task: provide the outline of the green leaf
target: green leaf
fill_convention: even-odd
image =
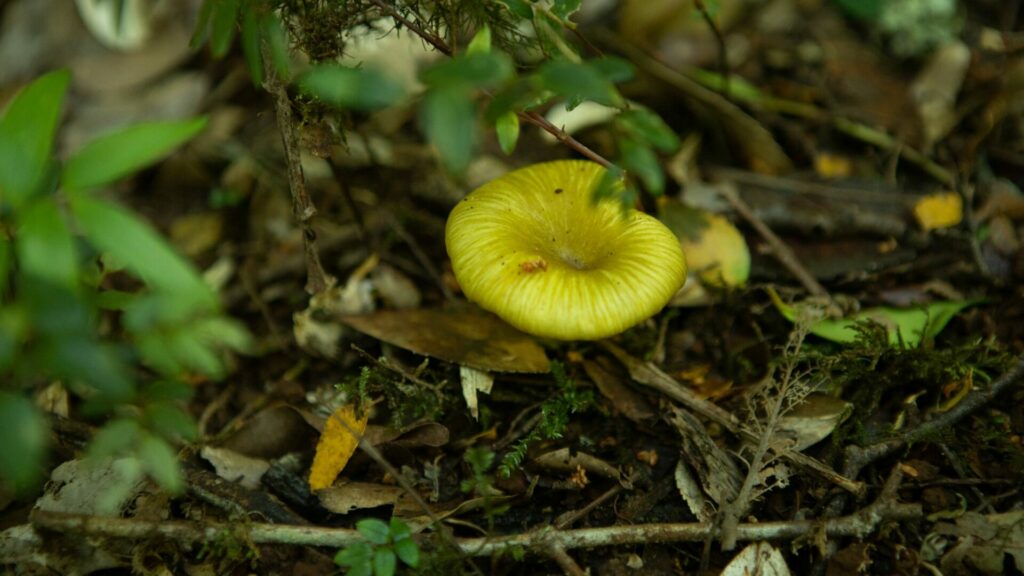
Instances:
[[[176,381],[160,381],[158,380],[145,386],[141,394],[144,399],[150,402],[181,402],[189,400],[194,397],[194,390],[188,385],[184,383]]]
[[[48,282],[74,292],[78,284],[78,261],[74,240],[63,215],[53,196],[38,199],[19,214],[19,227],[16,237],[16,246],[20,275],[27,275],[44,282]]]
[[[290,77],[290,57],[287,34],[283,25],[276,12],[268,12],[261,20],[263,31],[263,38],[267,42],[272,64],[281,81],[288,81]]]
[[[88,447],[87,458],[98,461],[124,454],[133,446],[141,431],[139,424],[135,419],[119,418],[109,422],[98,431],[94,436]]]
[[[506,54],[499,52],[478,52],[464,54],[448,60],[443,61],[425,70],[421,75],[421,80],[429,86],[439,88],[469,87],[474,88],[491,88],[511,78],[515,71],[511,60]]]
[[[375,576],[393,576],[395,572],[397,564],[396,556],[393,550],[389,548],[381,548],[376,550],[374,554],[373,565]]]
[[[355,542],[338,552],[334,559],[335,563],[341,566],[346,566],[351,568],[347,575],[356,574],[357,567],[362,570],[361,574],[371,574],[371,563],[373,556],[373,549],[367,542]]]
[[[634,66],[626,60],[622,58],[611,56],[605,56],[587,61],[585,64],[592,68],[607,80],[613,83],[619,83],[631,80],[635,74]]]
[[[395,553],[402,562],[411,567],[417,567],[420,559],[420,551],[418,546],[415,541],[410,538],[396,539],[394,546]]]
[[[541,87],[557,94],[572,102],[588,100],[609,106],[620,107],[623,103],[623,99],[611,82],[595,69],[585,64],[579,64],[563,60],[556,60],[545,64],[540,68],[537,74]]]
[[[0,391],[0,432],[3,438],[3,448],[0,452],[0,477],[10,485],[16,493],[25,493],[36,485],[42,475],[42,464],[48,448],[48,432],[45,419],[29,399],[22,396]]]
[[[198,48],[206,38],[208,33],[213,13],[214,4],[218,0],[203,0],[197,19],[196,26],[191,37],[189,45],[192,48]]]
[[[455,174],[462,173],[470,163],[476,140],[476,111],[470,90],[457,86],[430,90],[422,100],[419,114],[421,123],[428,140],[437,150],[445,167]]]
[[[812,324],[810,328],[811,333],[822,338],[841,344],[851,344],[857,340],[859,333],[854,326],[861,322],[872,321],[878,323],[887,330],[890,345],[897,346],[901,344],[908,348],[918,347],[923,341],[934,339],[957,313],[968,307],[979,304],[983,300],[940,301],[919,307],[902,309],[887,307],[880,307],[863,310],[847,318],[841,319],[823,319]],[[784,317],[794,323],[798,317],[798,311],[796,307],[785,304],[774,290],[769,289],[768,293],[776,307]]]
[[[838,5],[847,13],[857,19],[873,21],[878,19],[882,12],[883,8],[887,0],[832,0]]]
[[[556,15],[563,20],[567,20],[580,9],[581,3],[582,0],[553,0],[551,11]]]
[[[149,428],[162,437],[172,441],[182,440],[187,441],[194,441],[198,435],[198,429],[193,419],[179,407],[165,402],[160,402],[147,405],[144,412],[144,416]]]
[[[364,110],[370,110],[391,105],[401,100],[404,96],[404,90],[398,82],[376,70],[351,68],[333,64],[323,64],[315,67],[303,75],[298,82],[299,87],[304,93],[337,107]]]
[[[2,302],[7,292],[11,261],[12,242],[4,235],[0,235],[0,302]]]
[[[504,114],[528,109],[542,104],[552,97],[551,93],[537,90],[532,82],[525,78],[521,78],[494,93],[491,98],[485,113],[485,120],[490,123],[496,123],[498,118]]]
[[[615,118],[621,129],[641,143],[651,146],[664,153],[671,153],[678,149],[680,143],[678,137],[658,115],[648,110],[641,108],[632,108],[621,113]]]
[[[520,18],[525,19],[532,19],[533,15],[533,7],[529,1],[525,0],[498,0],[500,4],[502,4],[508,8],[511,13]]]
[[[399,518],[392,517],[389,522],[389,531],[392,541],[396,541],[404,539],[410,538],[412,534],[408,525]]]
[[[215,307],[216,301],[212,291],[204,282],[191,265],[174,251],[156,232],[130,212],[115,204],[80,194],[71,194],[71,209],[85,235],[97,248],[110,254],[150,286],[164,290],[175,297],[173,301],[185,308],[196,306]]]
[[[99,138],[87,144],[67,161],[63,171],[61,181],[66,188],[80,190],[110,183],[151,164],[165,156],[203,130],[206,124],[206,117],[201,117],[190,120],[144,123],[131,126],[114,133]]]
[[[385,545],[389,540],[389,529],[388,524],[377,518],[367,518],[356,522],[356,529],[370,542],[377,545]]]
[[[86,406],[83,411],[95,414],[109,408],[118,403],[129,401],[134,394],[135,389],[129,377],[124,360],[112,345],[101,343],[90,337],[72,334],[52,336],[36,347],[32,360],[49,369],[53,375],[64,379],[82,395],[88,398]],[[81,390],[83,384],[88,385],[88,390]]]
[[[491,50],[492,37],[490,28],[486,25],[477,32],[470,42],[466,50],[466,54],[489,53]]]
[[[8,306],[0,307],[0,373],[7,371],[13,364],[21,343],[29,328],[29,322],[22,306]]]
[[[214,0],[213,11],[211,15],[211,36],[210,40],[211,50],[215,57],[220,58],[225,56],[231,45],[234,36],[240,0]]]
[[[518,116],[515,112],[509,111],[498,118],[495,124],[496,132],[499,144],[503,152],[507,155],[511,155],[515,150],[520,133],[520,124]]]
[[[137,456],[143,464],[144,471],[150,476],[163,488],[174,495],[180,493],[184,487],[184,482],[178,462],[177,455],[173,449],[165,440],[148,433],[142,433],[137,448]]]
[[[244,57],[246,61],[252,82],[259,87],[263,81],[263,59],[261,53],[261,47],[262,25],[257,11],[250,7],[242,11],[241,43]]]
[[[665,180],[664,174],[657,157],[651,148],[630,139],[622,139],[619,143],[622,167],[639,178],[650,193],[656,196],[660,195],[664,192]]]
[[[15,96],[0,122],[0,207],[7,203],[19,206],[31,195],[39,192],[51,165],[53,144],[70,75],[65,69],[49,73],[34,81]]]

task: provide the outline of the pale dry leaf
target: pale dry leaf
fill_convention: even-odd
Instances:
[[[790,571],[786,562],[780,551],[767,542],[757,542],[749,545],[733,558],[720,574],[724,576],[789,576]]]
[[[490,394],[494,381],[493,376],[487,372],[467,366],[460,366],[460,380],[463,395],[470,413],[474,420],[479,420],[478,393]]]

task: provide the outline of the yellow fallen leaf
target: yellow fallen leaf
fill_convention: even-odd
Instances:
[[[327,420],[317,445],[316,452],[309,476],[309,485],[312,492],[331,486],[339,474],[344,468],[358,445],[359,439],[365,431],[368,418],[367,413],[357,418],[354,406],[346,405],[337,409]]]
[[[952,192],[943,192],[929,195],[917,201],[913,209],[915,217],[923,230],[930,230],[955,226],[961,222],[963,211],[962,200],[959,194]]]
[[[851,161],[848,157],[831,153],[823,152],[816,156],[814,160],[815,168],[816,173],[823,178],[828,179],[836,179],[849,177],[853,170],[853,165]]]

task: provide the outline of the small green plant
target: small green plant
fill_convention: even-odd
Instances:
[[[342,112],[408,104],[414,99],[384,70],[338,64],[349,42],[365,31],[382,36],[389,33],[414,34],[446,57],[423,70],[419,79],[426,88],[418,102],[418,123],[427,141],[435,148],[444,167],[454,175],[463,175],[478,150],[484,125],[493,131],[502,150],[509,155],[516,149],[522,121],[540,126],[594,161],[609,162],[548,122],[542,114],[549,108],[562,107],[570,111],[586,100],[610,109],[609,127],[615,144],[613,162],[594,192],[596,197],[616,196],[626,208],[635,203],[640,185],[656,196],[665,189],[665,177],[659,157],[678,150],[679,138],[657,114],[625,99],[616,86],[633,78],[633,67],[627,61],[612,57],[586,58],[570,38],[578,26],[571,20],[580,9],[582,0],[493,0],[488,2],[427,0],[405,3],[313,3],[297,0],[205,0],[194,40],[196,44],[208,38],[214,56],[226,55],[237,29],[252,77],[258,85],[272,69],[283,84],[296,83],[302,98],[300,109],[308,121],[335,116]],[[288,45],[302,51],[312,65],[297,76],[288,67]]]
[[[335,563],[346,568],[348,576],[392,576],[396,571],[399,559],[407,566],[414,568],[420,564],[420,550],[412,536],[410,528],[401,520],[393,517],[388,524],[374,517],[357,521],[356,528],[366,540],[354,543],[341,550],[335,557]]]
[[[372,405],[382,397],[389,416],[389,425],[398,428],[420,420],[436,418],[442,411],[442,397],[427,382],[412,382],[376,366],[364,366],[357,377],[351,378],[337,385],[338,389],[357,402],[360,409]]]
[[[519,467],[525,459],[529,446],[536,441],[559,439],[563,436],[568,426],[570,415],[584,410],[593,404],[593,394],[589,391],[581,391],[577,389],[574,382],[566,375],[564,366],[558,362],[552,362],[551,370],[558,387],[558,393],[542,404],[540,421],[504,455],[498,469],[499,474],[506,478],[511,476],[512,471]]]
[[[101,189],[156,161],[202,131],[206,119],[133,125],[92,141],[63,161],[54,155],[54,142],[70,75],[65,71],[48,73],[19,92],[0,119],[0,428],[7,441],[0,453],[0,479],[21,493],[37,485],[43,471],[48,436],[46,419],[29,398],[32,389],[57,380],[81,399],[81,414],[92,417],[114,415],[92,441],[88,452],[95,457],[133,455],[128,486],[146,473],[171,492],[184,487],[172,443],[195,437],[195,425],[180,404],[192,392],[186,381],[197,375],[220,378],[228,372],[224,350],[248,347],[247,331],[222,313],[216,295],[190,263],[183,259],[149,226],[129,210],[105,198]],[[129,292],[114,286],[138,286]]]

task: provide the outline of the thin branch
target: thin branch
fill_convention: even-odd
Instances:
[[[791,249],[773,232],[734,191],[720,186],[718,191],[732,206],[759,234],[770,246],[773,254],[776,258],[812,295],[832,300],[828,292],[807,270],[802,264]]]
[[[275,104],[275,114],[285,153],[289,185],[292,198],[294,216],[300,227],[303,238],[307,276],[306,291],[310,294],[316,294],[324,290],[333,283],[333,279],[325,271],[320,260],[317,245],[317,237],[312,225],[312,220],[317,211],[307,191],[301,163],[301,154],[297,131],[292,119],[291,102],[285,86],[281,81],[273,65],[269,49],[264,42],[261,47],[264,66],[264,89],[273,96]]]
[[[364,539],[357,530],[350,529],[259,523],[244,524],[101,517],[36,510],[30,514],[31,523],[40,529],[110,538],[139,539],[160,538],[186,543],[214,541],[238,530],[245,530],[249,540],[255,544],[286,544],[340,548]],[[567,530],[544,528],[522,534],[473,538],[456,538],[452,541],[462,553],[474,556],[487,556],[500,551],[516,548],[524,548],[546,554],[552,544],[566,550],[621,545],[699,541],[715,534],[715,527],[709,523],[657,524],[625,525]],[[805,520],[747,523],[737,525],[737,541],[788,540],[822,531],[829,537],[864,537],[874,532],[885,523],[918,519],[923,515],[921,504],[907,504],[881,498],[874,503],[850,515],[830,520]]]
[[[727,48],[723,33],[715,21],[707,7],[704,0],[694,0],[695,5],[705,22],[712,32],[715,37],[719,52],[719,66],[722,77],[722,92],[727,98],[729,93],[730,79],[731,74],[730,69]]]

